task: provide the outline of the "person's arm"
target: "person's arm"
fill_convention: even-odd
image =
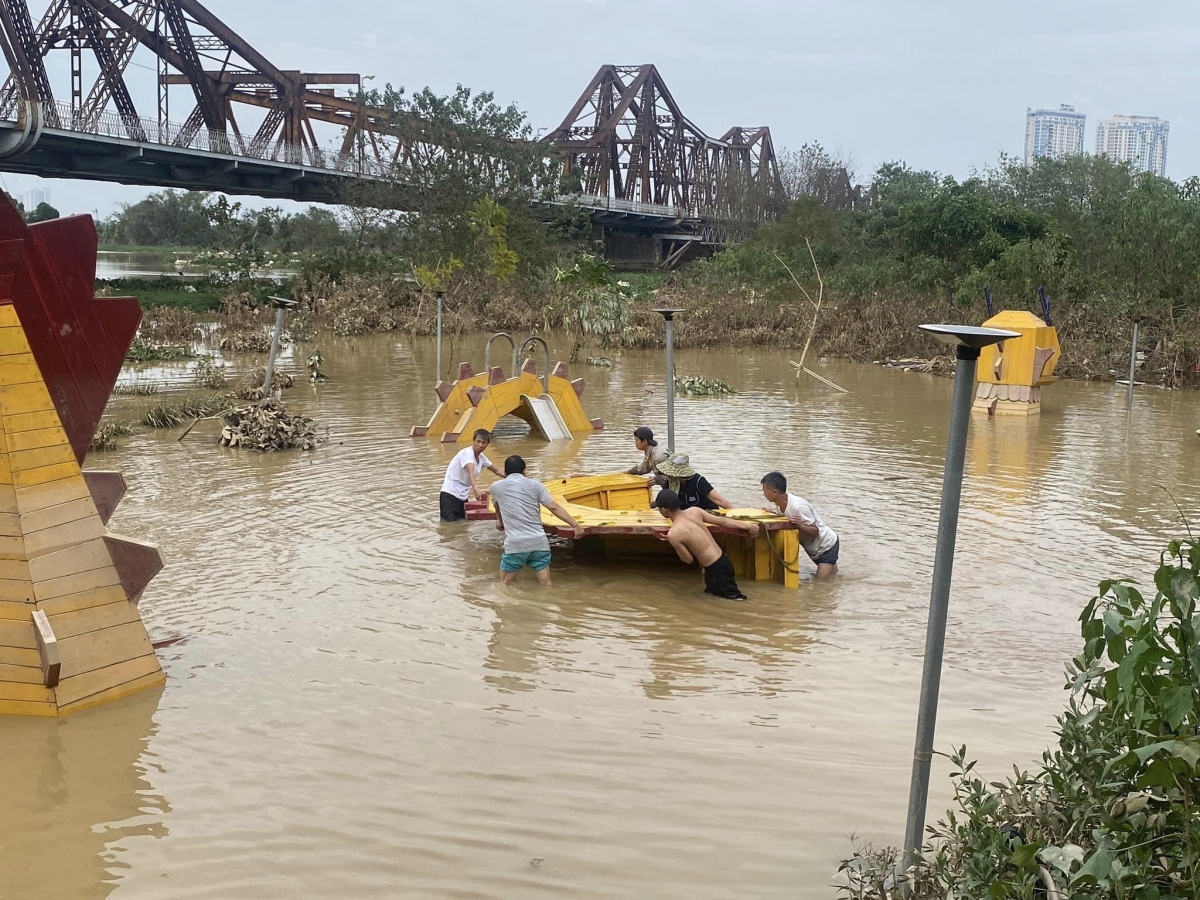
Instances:
[[[474,462],[469,462],[464,464],[464,468],[467,472],[471,487],[471,491],[475,499],[479,498],[480,494],[475,471],[476,467]]]
[[[699,510],[704,523],[724,527],[733,527],[738,529],[747,531],[751,536],[756,536],[759,531],[759,526],[757,523],[744,521],[723,516],[718,516],[706,510]]]
[[[581,539],[584,535],[584,529],[570,514],[566,509],[556,502],[551,499],[548,503],[543,499],[542,504],[557,517],[573,528],[575,539]]]
[[[716,490],[712,489],[707,495],[707,498],[714,503],[721,509],[732,509],[734,508],[733,504]]]
[[[666,538],[670,544],[675,550],[680,559],[686,564],[690,564],[694,562],[694,558],[682,539],[673,533],[669,533]]]
[[[502,471],[498,466],[493,463],[489,463],[489,464],[486,468],[495,475],[501,478],[505,477]]]
[[[811,540],[817,538],[819,534],[819,528],[814,524],[810,524],[806,522],[801,518],[797,516],[789,516],[788,520],[797,527],[797,528],[803,540]]]
[[[497,530],[504,531],[504,526],[501,513],[500,506],[496,502],[495,507],[496,518],[497,524],[496,523]]]

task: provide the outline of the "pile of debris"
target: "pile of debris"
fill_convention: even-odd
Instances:
[[[328,435],[318,435],[316,421],[300,415],[290,416],[278,400],[268,399],[263,402],[236,407],[224,417],[224,425],[219,440],[220,446],[252,449],[266,452],[290,449],[314,450],[322,442],[326,440]]]
[[[951,356],[938,356],[930,359],[919,358],[885,359],[876,363],[889,368],[896,368],[908,371],[916,371],[945,377],[954,376],[956,369],[956,359]]]
[[[238,385],[236,389],[237,397],[242,400],[256,402],[264,399],[265,367],[258,367],[247,375]],[[274,370],[272,378],[272,393],[275,394],[284,389],[291,389],[295,383],[295,377],[288,373]]]

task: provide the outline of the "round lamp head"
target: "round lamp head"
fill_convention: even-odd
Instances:
[[[918,327],[944,344],[956,347],[961,358],[977,358],[981,348],[1006,340],[1021,337],[1020,332],[975,326],[944,324],[926,324]]]
[[[681,308],[655,307],[652,307],[653,311],[662,315],[665,320],[672,320],[675,314],[684,312],[685,310]]]

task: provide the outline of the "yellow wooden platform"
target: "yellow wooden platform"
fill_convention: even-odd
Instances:
[[[582,552],[614,557],[675,556],[675,550],[655,535],[669,529],[669,522],[656,510],[650,508],[651,488],[643,477],[620,473],[571,477],[545,481],[546,487],[552,498],[566,508],[585,530],[585,535],[578,545]],[[799,587],[799,531],[785,517],[768,513],[760,509],[747,508],[720,511],[721,515],[733,519],[756,522],[761,526],[758,536],[751,538],[743,530],[710,527],[716,540],[729,556],[739,577],[761,581],[772,580],[791,588]],[[542,523],[548,532],[569,538],[574,534],[556,517],[543,508]],[[469,508],[469,519],[495,518],[494,504],[489,498],[488,505],[476,504]]]
[[[89,707],[165,681],[145,627],[109,553],[106,530],[12,305],[0,305],[0,713],[53,716]]]

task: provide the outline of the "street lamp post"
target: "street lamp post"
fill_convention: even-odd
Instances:
[[[910,865],[918,859],[924,827],[951,580],[964,467],[966,440],[975,380],[976,365],[982,347],[1020,336],[1017,332],[980,327],[947,325],[921,325],[922,329],[942,342],[956,347],[957,361],[928,619],[923,671],[905,837],[905,864]]]
[[[442,379],[442,346],[443,324],[443,300],[444,292],[438,289],[435,293],[437,306],[436,315],[436,366],[437,368],[435,381]]]
[[[286,311],[298,305],[298,301],[286,298],[271,296],[270,299],[276,308],[276,317],[269,354],[265,369],[263,392],[264,399],[269,399],[274,366],[278,351],[281,336],[283,319]]]
[[[1141,316],[1132,316],[1133,330],[1128,382],[1127,395],[1127,413],[1132,411],[1138,338],[1138,332],[1140,323],[1144,317]]]
[[[684,311],[678,308],[665,308],[655,307],[654,311],[662,315],[665,321],[666,366],[667,392],[667,444],[668,450],[673,452],[675,448],[674,431],[675,373],[673,351],[673,323],[674,315]]]

